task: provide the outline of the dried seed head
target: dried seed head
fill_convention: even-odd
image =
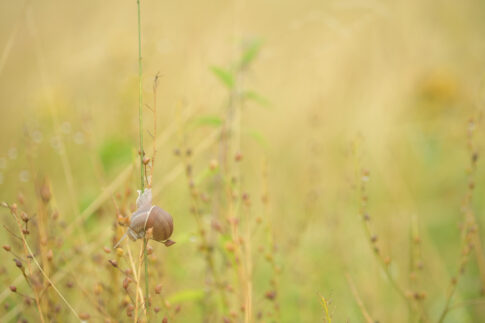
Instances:
[[[155,292],[156,294],[160,294],[162,290],[162,285],[160,284],[155,287]]]
[[[125,290],[128,289],[129,285],[130,284],[132,280],[128,277],[126,277],[123,281],[123,287]]]
[[[225,244],[226,251],[227,250],[229,252],[233,252],[235,251],[235,247],[234,243],[233,243],[229,241]]]
[[[218,168],[219,164],[217,160],[216,159],[212,159],[210,162],[210,165],[209,166],[211,170],[214,170]]]
[[[20,216],[23,222],[28,223],[29,219],[28,215],[24,212],[22,212]]]
[[[146,155],[144,158],[143,156],[143,164],[146,165],[150,162],[150,157],[149,159]]]
[[[22,268],[23,266],[21,261],[17,259],[14,259],[14,261],[15,263],[18,268]]]
[[[238,162],[242,160],[243,156],[241,152],[237,152],[239,153],[236,153],[235,157],[235,161]]]
[[[32,299],[28,297],[25,297],[24,299],[24,303],[27,307],[32,305]]]
[[[271,291],[267,291],[265,294],[265,297],[269,300],[274,300],[276,297],[276,291],[272,290]]]
[[[19,191],[17,198],[17,199],[20,205],[21,203],[21,205],[25,204],[25,200],[24,195],[20,192]]]
[[[94,293],[95,295],[99,295],[101,294],[103,290],[103,286],[99,283],[97,283],[94,288]]]
[[[3,248],[5,251],[10,252],[11,250],[11,246],[9,245],[4,245]]]
[[[40,194],[42,201],[46,204],[50,201],[51,197],[52,197],[50,188],[46,183],[44,186],[43,184],[41,188],[40,189]]]
[[[478,158],[479,157],[478,152],[474,152],[472,155],[472,162],[475,163],[477,162]]]
[[[114,260],[108,260],[111,265],[116,268],[118,267],[118,265],[116,261]]]
[[[218,232],[222,232],[222,228],[221,224],[216,220],[214,218],[211,222],[211,225],[212,229],[213,229]]]
[[[53,253],[52,249],[49,249],[46,255],[46,257],[48,261],[52,261],[53,257]]]
[[[9,285],[9,289],[13,292],[15,293],[17,290],[16,286],[11,285],[10,287]]]
[[[90,316],[88,313],[79,313],[79,318],[82,320],[89,320]]]

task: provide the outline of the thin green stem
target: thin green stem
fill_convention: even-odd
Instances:
[[[137,0],[138,18],[138,57],[139,95],[139,137],[140,143],[139,141],[140,149],[140,183],[142,194],[144,190],[144,165],[143,160],[144,156],[143,145],[143,114],[142,103],[143,105],[142,98],[142,63],[141,40],[141,23],[140,4],[140,0]]]
[[[141,193],[145,192],[144,191],[144,176],[145,172],[143,158],[144,160],[143,139],[143,112],[142,89],[142,62],[141,39],[141,25],[140,0],[137,0],[138,27],[138,55],[139,89],[139,119],[140,161],[140,181]],[[145,235],[143,242],[144,253],[145,273],[145,306],[147,310],[147,317],[148,319],[149,299],[149,285],[148,268],[147,245],[148,241]]]
[[[144,252],[145,272],[145,304],[147,311],[147,317],[148,315],[148,310],[150,305],[149,298],[149,283],[148,268],[148,264],[147,260],[148,260],[147,254],[148,240],[145,236],[143,241],[144,245]]]

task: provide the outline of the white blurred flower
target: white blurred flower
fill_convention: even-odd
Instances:
[[[64,122],[64,124],[63,122],[60,128],[61,130],[64,134],[68,134],[71,133],[71,124],[68,122]]]
[[[54,136],[50,138],[50,143],[52,147],[56,152],[61,153],[61,141],[59,137],[58,136]]]
[[[80,145],[84,143],[85,141],[84,135],[83,133],[78,131],[78,132],[75,133],[74,137],[74,141],[75,143]]]
[[[0,169],[5,169],[7,166],[7,159],[5,157],[1,157],[0,160]]]
[[[8,154],[9,158],[13,160],[15,160],[18,156],[18,150],[14,147],[13,147],[9,149]]]
[[[28,182],[29,180],[29,176],[30,178],[29,172],[26,170],[24,170],[19,173],[19,180],[22,182]]]
[[[31,135],[32,137],[32,141],[33,139],[34,143],[39,144],[43,141],[43,136],[42,132],[38,131],[40,130],[36,130],[34,131],[33,131],[32,135]]]

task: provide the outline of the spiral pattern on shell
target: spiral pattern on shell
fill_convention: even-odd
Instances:
[[[173,219],[171,215],[167,212],[157,206],[152,206],[147,212],[139,213],[134,215],[131,220],[129,228],[136,237],[139,238],[143,237],[146,231],[151,228],[152,230],[152,239],[161,242],[169,239],[173,232]]]

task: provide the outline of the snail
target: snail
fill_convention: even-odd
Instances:
[[[128,236],[131,240],[135,241],[138,239],[145,237],[146,232],[151,228],[151,239],[158,241],[166,245],[167,247],[173,245],[175,242],[169,239],[173,232],[173,219],[171,215],[156,205],[152,205],[152,196],[151,189],[145,189],[143,193],[139,190],[138,193],[139,195],[136,202],[137,210],[132,215],[130,219],[130,223],[127,231],[114,247],[115,249]]]

